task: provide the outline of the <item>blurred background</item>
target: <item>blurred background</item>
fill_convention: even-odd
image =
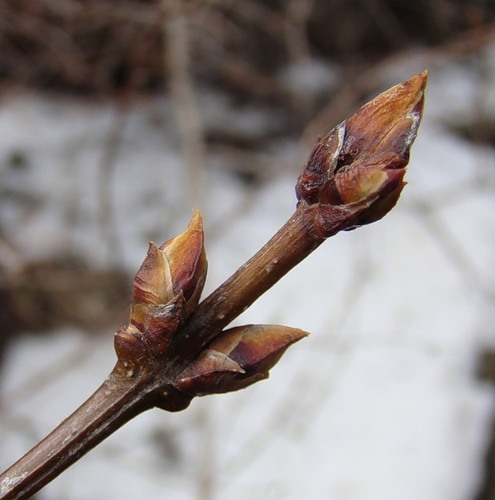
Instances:
[[[309,331],[312,335],[290,350],[265,382],[238,393],[195,400],[187,411],[174,415],[153,409],[113,435],[35,497],[50,500],[158,498],[212,500],[232,499],[491,500],[495,499],[495,4],[490,0],[352,0],[187,0],[8,0],[0,5],[0,468],[6,468],[42,438],[94,391],[114,365],[113,332],[127,321],[131,279],[144,258],[149,239],[161,243],[184,229],[195,207],[203,211],[209,271],[205,294],[214,289],[247,259],[285,222],[295,208],[294,183],[315,140],[373,96],[427,68],[430,73],[424,120],[413,150],[406,188],[396,209],[380,223],[333,237],[243,314],[236,323],[279,323]]]

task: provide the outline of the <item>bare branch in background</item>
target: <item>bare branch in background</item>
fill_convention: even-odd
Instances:
[[[188,173],[188,185],[190,189],[190,199],[194,206],[200,205],[204,163],[205,159],[205,144],[204,137],[193,80],[191,64],[191,43],[188,19],[181,11],[183,3],[179,0],[162,0],[164,12],[173,12],[172,16],[164,21],[165,57],[171,95],[174,105],[179,131],[183,161]]]

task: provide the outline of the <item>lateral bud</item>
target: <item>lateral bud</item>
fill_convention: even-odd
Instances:
[[[147,255],[134,279],[133,286],[134,303],[130,311],[129,324],[115,334],[115,349],[120,360],[134,360],[149,356],[160,356],[166,352],[174,334],[187,317],[197,306],[206,279],[207,265],[201,214],[196,210],[186,231],[169,240],[159,247],[154,243],[150,242]]]
[[[213,341],[179,376],[176,381],[176,387],[181,391],[191,396],[230,392],[244,388],[259,380],[268,378],[270,369],[276,364],[289,346],[308,335],[306,332],[298,329],[275,325],[249,325],[232,328],[224,331],[216,337]]]
[[[206,280],[207,267],[202,220],[199,210],[195,212],[187,230],[158,247],[155,243],[150,242],[148,253],[134,280],[133,287],[133,297],[136,304],[142,303],[155,305],[168,303],[180,294],[184,296],[187,315],[193,311],[197,305]]]

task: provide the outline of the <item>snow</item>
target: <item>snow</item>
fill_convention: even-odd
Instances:
[[[297,96],[306,96],[313,98],[319,94],[328,94],[329,89],[333,90],[341,78],[338,67],[330,64],[326,61],[303,57],[305,58],[291,62],[288,66],[284,67],[279,76],[280,83]]]
[[[493,331],[495,278],[494,269],[495,150],[460,139],[445,124],[472,111],[479,79],[456,62],[436,66],[430,76],[425,118],[413,150],[407,186],[397,208],[380,223],[333,237],[243,314],[235,323],[280,323],[310,331],[311,336],[290,349],[266,381],[241,392],[195,400],[187,411],[171,415],[155,409],[133,420],[45,488],[40,499],[208,498],[205,480],[211,481],[212,499],[314,499],[355,500],[411,499],[466,500],[472,498],[478,483],[495,400],[492,387],[475,380],[476,357],[484,346],[494,346]],[[120,262],[132,273],[140,266],[150,237],[160,243],[183,229],[194,206],[181,163],[170,103],[162,97],[133,104],[122,125],[122,139],[106,194],[110,196],[110,228],[100,224],[102,209],[100,184],[104,145],[120,117],[116,103],[93,103],[20,94],[5,99],[0,116],[0,185],[25,193],[32,202],[1,206],[0,223],[22,260],[61,253],[63,249],[75,249],[100,267]],[[46,336],[26,335],[10,347],[3,369],[0,422],[1,466],[9,466],[91,394],[113,367],[112,332],[92,337],[70,328]],[[225,169],[217,168],[211,158],[204,172],[204,194],[200,206],[205,222],[209,275],[206,292],[211,291],[249,257],[285,222],[294,208],[294,185],[297,171],[290,167],[271,178],[257,190],[247,189]],[[210,95],[202,107],[210,127],[220,129],[226,123],[249,134],[278,124],[259,108],[240,113],[235,104]],[[266,153],[275,165],[283,165],[296,147],[285,144]],[[13,169],[7,160],[14,151],[23,151],[28,166]],[[485,86],[494,88],[495,65],[488,65]],[[493,47],[486,60],[493,60]]]

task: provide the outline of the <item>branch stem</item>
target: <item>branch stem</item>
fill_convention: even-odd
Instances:
[[[170,383],[212,338],[270,288],[283,276],[323,242],[325,238],[318,235],[314,221],[318,205],[299,207],[283,227],[250,259],[198,306],[196,311],[178,333],[165,363],[152,365],[130,377],[125,368],[119,361],[110,375],[89,399],[42,441],[0,476],[0,500],[10,500],[28,498],[74,463],[82,456],[135,416],[157,404],[162,407],[184,409],[183,395],[177,391],[171,390]],[[340,230],[340,218],[335,216],[335,223],[330,233],[334,234]],[[157,392],[161,401],[157,403]]]
[[[299,201],[296,211],[278,232],[250,259],[198,306],[181,327],[179,317],[159,315],[170,311],[165,303],[156,316],[156,295],[146,302],[148,315],[134,311],[129,331],[121,330],[116,334],[118,363],[103,384],[87,401],[40,443],[0,476],[0,500],[28,498],[133,417],[155,405],[171,412],[186,409],[193,397],[180,390],[180,376],[224,328],[326,239],[342,230],[377,221],[393,208],[404,185],[403,180],[411,146],[421,119],[427,73],[423,72],[407,81],[393,87],[365,105],[350,118],[333,129],[318,142],[297,182],[296,191]],[[145,259],[144,274],[154,267]],[[172,338],[166,336],[169,325],[174,325]],[[156,285],[151,277],[150,284],[143,280],[143,285]],[[265,375],[262,370],[249,376]],[[147,343],[143,340],[144,332],[148,334]],[[185,294],[176,295],[184,301]],[[142,325],[143,332],[135,325]]]
[[[24,499],[29,497],[62,472],[100,442],[138,414],[154,406],[170,411],[185,410],[194,395],[214,393],[221,379],[212,379],[213,390],[190,391],[182,385],[180,376],[197,361],[213,339],[221,337],[224,328],[326,239],[340,231],[379,220],[394,207],[404,185],[403,179],[410,152],[421,118],[427,73],[423,72],[381,94],[319,140],[297,182],[298,207],[286,224],[249,260],[198,306],[181,326],[181,312],[174,316],[175,297],[186,308],[192,301],[202,274],[185,279],[178,267],[175,272],[182,280],[179,294],[173,293],[174,299],[163,303],[156,299],[163,299],[164,267],[152,252],[172,250],[174,243],[165,249],[152,246],[135,280],[134,307],[130,317],[130,324],[116,333],[116,348],[119,360],[112,372],[99,389],[78,409],[41,442],[0,476],[0,500]],[[266,376],[266,367],[258,366],[244,379],[231,379],[237,383],[247,381],[247,385]],[[212,365],[199,374],[206,381],[211,374],[222,374],[215,370],[215,358],[206,358]],[[187,256],[188,245],[184,244],[182,232],[174,250]],[[201,226],[200,249],[204,252]],[[201,260],[201,251],[196,255],[193,250],[192,256]],[[195,284],[192,293],[185,284]],[[247,386],[232,384],[233,390]]]
[[[326,237],[336,233],[341,229],[341,218],[336,215],[334,227],[323,238],[315,229],[315,219],[319,206],[300,205],[293,215],[265,245],[210,295],[201,302],[191,317],[178,334],[176,343],[172,346],[169,355],[177,357],[177,366],[181,365],[178,358],[190,360],[223,329],[322,243]]]
[[[134,379],[132,384],[125,383],[126,377],[121,373],[124,367],[118,364],[100,387],[82,405],[43,440],[0,476],[0,499],[9,500],[28,498],[73,464],[82,456],[127,422],[146,408],[147,382],[143,375],[140,380]]]

